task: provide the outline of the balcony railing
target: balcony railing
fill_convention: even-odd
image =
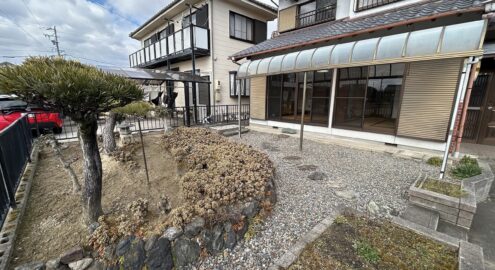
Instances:
[[[356,0],[356,4],[355,9],[356,12],[370,9],[381,6],[386,5],[392,3],[402,1],[400,0]]]
[[[141,67],[146,66],[177,57],[191,54],[192,50],[190,34],[191,28],[187,27],[167,36],[156,42],[137,51],[129,56],[130,67]],[[195,51],[199,51],[203,53],[209,53],[209,29],[198,26],[193,26],[194,36],[195,41],[193,45]]]
[[[335,20],[336,10],[336,4],[332,4],[309,12],[303,13],[297,15],[296,19],[298,26],[299,27],[303,27],[327,21]]]

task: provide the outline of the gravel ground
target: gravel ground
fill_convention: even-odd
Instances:
[[[437,169],[422,162],[397,158],[387,154],[356,150],[335,145],[323,144],[305,140],[303,154],[298,149],[298,139],[281,135],[252,132],[243,135],[241,142],[251,145],[269,154],[276,167],[276,184],[278,201],[271,215],[259,229],[253,238],[237,245],[235,249],[205,260],[198,265],[197,269],[266,269],[303,235],[325,217],[338,211],[342,205],[365,211],[369,202],[374,201],[380,208],[382,214],[396,214],[404,209],[406,205],[404,193],[420,173],[437,174]],[[307,177],[313,173],[315,181]]]

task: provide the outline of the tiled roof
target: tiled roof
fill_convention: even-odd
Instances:
[[[299,46],[314,42],[326,41],[346,35],[363,31],[374,28],[386,27],[394,24],[407,23],[412,20],[424,17],[435,16],[445,13],[457,12],[461,13],[469,11],[473,9],[479,10],[483,10],[483,5],[480,1],[470,0],[430,0],[378,13],[372,15],[323,23],[317,25],[283,33],[278,36],[241,51],[230,57],[237,59],[241,59],[245,57]]]
[[[173,0],[144,23],[141,25],[136,29],[129,34],[130,38],[131,37],[142,29],[147,25],[150,23],[163,13],[165,12],[183,0]],[[267,9],[274,13],[277,13],[277,9],[274,7],[256,0],[247,0],[250,2]]]

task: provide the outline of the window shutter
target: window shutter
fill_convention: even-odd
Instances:
[[[257,44],[266,40],[267,38],[267,24],[264,22],[256,20],[254,20],[255,25],[254,26],[254,35],[255,35],[254,39],[254,43]]]

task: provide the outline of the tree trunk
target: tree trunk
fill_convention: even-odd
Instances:
[[[114,129],[116,124],[116,120],[117,116],[115,112],[109,112],[109,113],[102,131],[103,143],[103,147],[105,154],[109,154],[115,151],[117,147],[116,146],[115,138],[114,133]]]
[[[100,155],[98,148],[97,135],[97,127],[98,127],[96,119],[89,122],[79,124],[80,138],[81,147],[83,152],[84,164],[83,170],[84,180],[84,190],[82,194],[82,198],[85,214],[86,222],[89,224],[97,222],[98,218],[102,213],[101,201],[102,191],[102,165]]]

